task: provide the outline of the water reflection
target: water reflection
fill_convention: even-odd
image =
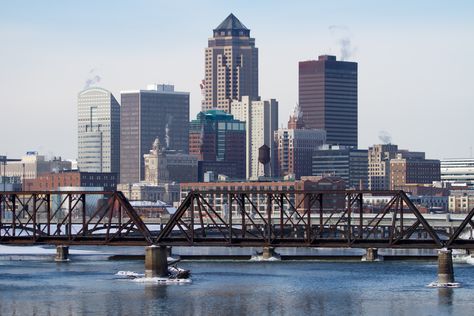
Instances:
[[[453,296],[454,290],[451,288],[439,288],[438,291],[438,304],[441,305],[447,305],[449,306],[453,304]]]

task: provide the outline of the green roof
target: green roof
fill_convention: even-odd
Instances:
[[[240,22],[240,20],[231,13],[214,31],[229,30],[249,30],[244,24]]]

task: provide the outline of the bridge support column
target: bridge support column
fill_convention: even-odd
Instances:
[[[444,249],[438,251],[438,284],[443,285],[443,284],[454,283],[454,275],[452,257],[452,250]]]
[[[382,259],[382,257],[378,255],[378,249],[376,248],[367,248],[366,250],[366,254],[362,257],[362,261],[374,262],[375,261],[381,261]]]
[[[69,261],[69,246],[62,245],[58,245],[57,247],[56,245],[56,252],[55,259],[53,259],[57,262],[64,262]]]
[[[269,259],[273,257],[278,258],[279,258],[279,254],[277,253],[276,252],[274,247],[266,246],[264,248],[263,246],[262,259]]]
[[[168,265],[167,260],[168,254],[168,250],[166,246],[157,246],[154,245],[145,247],[145,277],[151,278],[152,277],[168,277]]]
[[[263,247],[262,258],[264,259],[268,259],[272,257],[274,253],[274,248],[272,247]]]

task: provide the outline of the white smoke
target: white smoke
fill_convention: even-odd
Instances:
[[[392,139],[390,134],[386,131],[382,130],[383,131],[380,131],[378,136],[380,141],[384,144],[391,144]]]
[[[351,59],[356,51],[356,47],[352,47],[352,35],[349,28],[346,26],[336,25],[332,25],[328,27],[332,35],[337,38],[337,44],[340,50],[340,60],[345,61]]]
[[[90,70],[88,74],[88,79],[86,79],[84,87],[84,89],[90,88],[90,87],[95,85],[101,81],[102,79],[102,77],[100,75],[96,74],[96,69],[94,68]]]

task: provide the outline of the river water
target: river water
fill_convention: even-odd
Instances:
[[[3,256],[0,260],[0,315],[258,315],[474,315],[474,266],[463,264],[455,265],[456,280],[463,283],[462,288],[448,290],[428,288],[427,284],[436,279],[436,263],[428,261],[342,262],[314,261],[254,262],[203,262],[193,261],[183,262],[179,265],[192,271],[192,285],[163,285],[140,283],[118,277],[114,274],[121,270],[143,272],[143,261],[109,261],[103,256],[84,253],[74,255],[69,263],[54,263],[50,254]]]

